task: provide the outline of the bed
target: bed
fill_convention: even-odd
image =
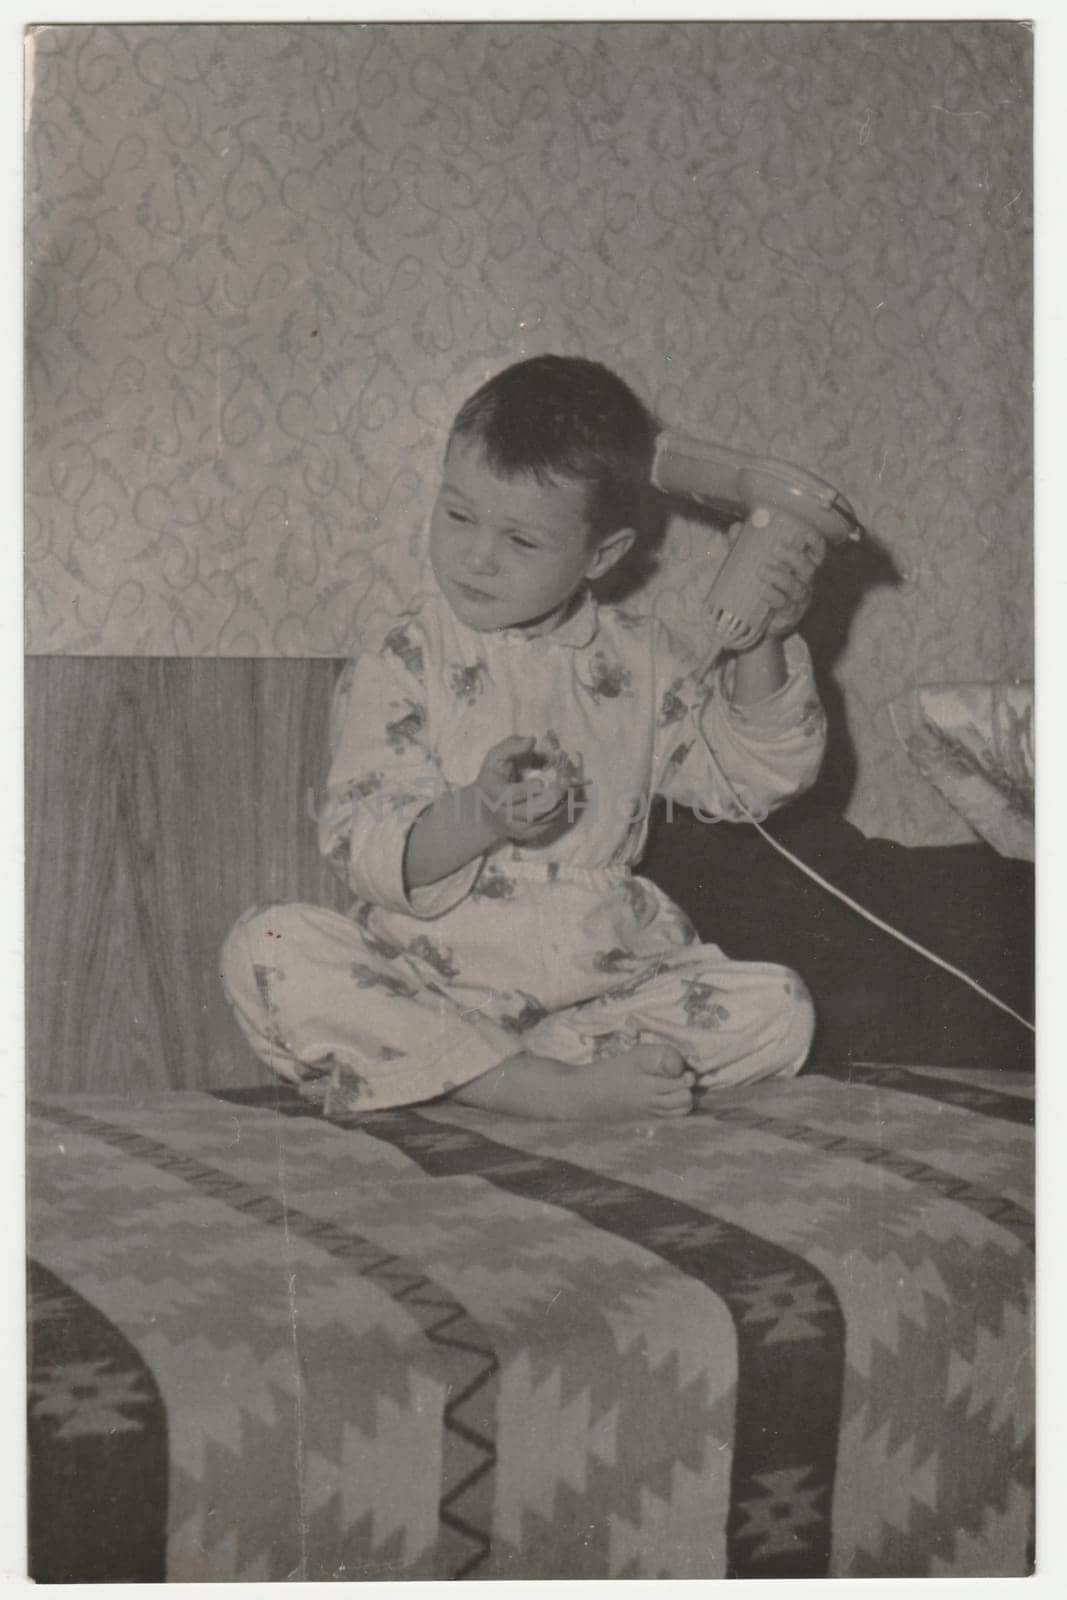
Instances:
[[[37,1097],[31,1120],[30,1568],[38,1581],[360,1580],[1022,1575],[1032,1569],[1032,1081],[1027,1075],[851,1063],[709,1101],[683,1123],[598,1129],[526,1123],[444,1104],[337,1121],[282,1088]]]

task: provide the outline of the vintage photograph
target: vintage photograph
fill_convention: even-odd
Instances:
[[[1015,21],[710,21],[38,24],[25,30],[25,706],[29,1576],[42,1583],[1021,1577],[1034,1571],[1033,26]]]

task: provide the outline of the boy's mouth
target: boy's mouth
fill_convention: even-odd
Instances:
[[[493,594],[468,584],[456,578],[452,578],[453,585],[466,597],[475,601],[482,601],[491,600],[496,598]]]

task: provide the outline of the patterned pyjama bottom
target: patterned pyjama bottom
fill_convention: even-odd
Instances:
[[[716,945],[700,943],[689,921],[656,886],[624,869],[569,869],[563,877],[535,864],[510,862],[504,872],[489,868],[463,903],[441,917],[422,920],[357,902],[348,914],[297,902],[246,913],[225,941],[221,977],[238,1022],[262,1063],[334,1111],[362,1111],[431,1100],[462,1086],[522,1050],[579,1066],[610,1052],[659,1039],[675,1045],[707,1089],[799,1072],[811,1046],[815,1012],[799,976],[780,965],[731,961]]]

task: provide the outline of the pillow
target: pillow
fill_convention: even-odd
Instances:
[[[914,763],[966,822],[1002,855],[1018,859],[1034,860],[1034,755],[1032,683],[969,683],[953,685],[922,685],[893,705],[894,722]]]

